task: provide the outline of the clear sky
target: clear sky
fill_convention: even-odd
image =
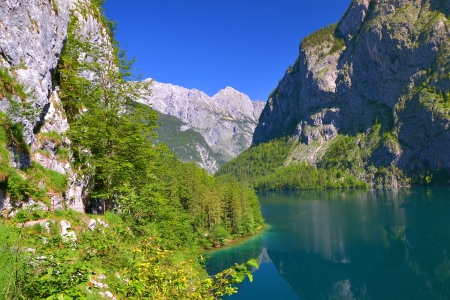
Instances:
[[[119,30],[116,37],[122,47],[127,49],[130,57],[136,56],[137,60],[135,65],[144,78],[151,77],[157,81],[201,90],[211,96],[227,85],[249,95],[252,100],[266,100],[271,91],[275,88],[289,66],[294,63],[298,55],[298,46],[303,37],[324,26],[338,21],[349,6],[351,0],[167,0],[107,0],[105,4],[107,17],[117,21]]]

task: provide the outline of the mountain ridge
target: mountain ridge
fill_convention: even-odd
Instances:
[[[281,167],[292,164],[304,163],[326,168],[343,167],[358,178],[377,186],[404,186],[423,181],[419,178],[432,177],[435,172],[450,172],[450,120],[449,115],[450,101],[450,21],[450,4],[442,1],[418,1],[414,0],[382,1],[353,0],[339,23],[322,28],[301,41],[297,61],[290,66],[269,98],[261,115],[252,140],[254,146],[287,136],[296,144],[284,162],[279,163]]]
[[[210,158],[216,155],[223,157],[223,161],[227,161],[236,156],[251,145],[251,139],[259,117],[264,105],[263,101],[252,101],[247,95],[228,86],[220,90],[214,95],[210,97],[205,93],[197,89],[190,89],[167,83],[160,83],[150,78],[143,81],[151,81],[152,96],[140,99],[139,103],[149,105],[154,109],[163,114],[175,117],[186,124],[185,129],[191,129],[201,134],[207,144],[214,152],[207,156]],[[223,162],[207,159],[208,163],[196,161],[200,165],[213,174]],[[199,152],[208,153],[209,151],[198,150]]]

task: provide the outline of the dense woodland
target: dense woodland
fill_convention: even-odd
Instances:
[[[244,152],[240,155],[223,166],[216,174],[218,178],[228,179],[235,178],[239,181],[253,187],[257,190],[277,190],[294,189],[298,190],[336,188],[366,188],[367,184],[363,181],[359,180],[350,172],[346,168],[335,165],[331,165],[326,168],[319,168],[303,163],[284,166],[284,164],[295,143],[285,138],[274,140],[254,146]],[[335,162],[335,156],[330,154],[326,159]]]
[[[63,109],[71,126],[66,137],[71,141],[70,150],[57,133],[50,134],[63,158],[71,158],[71,163],[78,176],[89,182],[89,196],[91,200],[105,202],[106,214],[100,218],[110,226],[88,231],[89,216],[68,210],[58,211],[52,214],[32,206],[19,210],[12,219],[0,222],[0,294],[9,299],[98,299],[100,293],[106,290],[95,282],[103,280],[117,299],[214,299],[236,291],[232,284],[243,280],[245,275],[252,278],[248,267],[257,267],[257,262],[251,261],[246,265],[237,265],[214,276],[208,276],[202,266],[201,249],[226,244],[231,240],[257,232],[263,225],[258,199],[253,190],[236,181],[214,178],[192,163],[180,163],[165,145],[155,145],[158,120],[156,112],[134,104],[133,99],[152,90],[148,83],[132,82],[132,63],[114,40],[115,24],[105,18],[101,6],[103,1],[93,1],[89,6],[72,14],[67,41],[58,68],[58,81]],[[65,176],[46,169],[36,163],[22,170],[13,169],[8,160],[10,147],[31,153],[21,138],[20,127],[7,115],[2,114],[0,128],[1,156],[0,183],[14,204],[25,203],[30,199],[48,204],[47,191],[62,192],[68,186]],[[108,28],[110,35],[103,44],[91,44],[88,36],[78,35],[81,18],[86,14],[94,15]],[[1,70],[0,95],[21,106],[16,97],[29,96],[20,94],[21,88],[5,70]],[[60,222],[64,220],[70,221],[77,240],[67,240],[60,236]],[[53,219],[46,226],[41,222],[31,227],[22,226],[29,220]]]

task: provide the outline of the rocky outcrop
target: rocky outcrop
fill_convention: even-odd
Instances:
[[[195,89],[190,90],[182,87],[157,82],[153,80],[151,88],[152,95],[139,101],[141,103],[150,105],[156,110],[164,114],[174,116],[186,123],[188,127],[200,133],[204,138],[209,146],[217,153],[223,155],[227,161],[236,156],[250,146],[252,136],[264,104],[262,101],[251,101],[248,96],[230,87],[221,90],[215,95],[211,97],[200,91]],[[198,149],[199,153],[203,152]]]
[[[386,167],[395,166],[409,176],[416,176],[430,170],[445,169],[450,170],[450,116],[449,111],[450,73],[450,4],[444,1],[399,0],[395,1],[381,0],[377,1],[353,0],[343,18],[338,24],[321,30],[304,39],[301,44],[299,57],[293,67],[289,69],[267,102],[253,137],[253,143],[257,144],[282,136],[289,136],[299,141],[299,147],[307,146],[312,150],[324,147],[340,134],[351,135],[364,134],[376,124],[381,124],[380,134],[387,133],[393,138],[379,143],[365,164]],[[320,162],[321,156],[316,156],[314,163]]]
[[[18,117],[15,121],[24,124],[24,137],[28,145],[34,146],[36,139],[34,132],[39,131],[49,107],[50,98],[56,87],[53,78],[56,71],[58,62],[67,33],[67,28],[69,20],[69,2],[61,0],[44,1],[18,0],[5,0],[0,5],[0,67],[12,71],[19,82],[23,83],[31,96],[27,100],[37,112],[32,115]],[[2,111],[9,105],[6,101],[2,99]]]
[[[46,168],[66,175],[69,179],[69,189],[62,195],[49,195],[56,207],[61,207],[65,205],[79,211],[83,211],[83,199],[86,195],[87,180],[77,176],[70,166],[68,153],[70,145],[70,141],[63,137],[69,126],[61,102],[58,96],[58,84],[55,78],[58,64],[66,38],[70,16],[70,10],[82,10],[81,16],[80,33],[98,43],[105,35],[106,30],[100,22],[85,9],[91,5],[88,0],[59,0],[41,1],[19,0],[5,0],[0,5],[0,68],[8,71],[19,83],[23,84],[28,95],[23,101],[27,104],[27,109],[15,114],[12,118],[13,122],[22,124],[24,128],[23,135],[25,143],[29,146],[29,151],[19,151],[13,144],[9,149],[11,166],[20,169],[29,167],[33,161],[38,163]],[[5,98],[0,98],[0,111],[9,112],[10,102]],[[9,198],[1,190],[1,207],[10,207]],[[60,155],[62,149],[66,151],[64,156]],[[13,98],[12,101],[21,101]]]

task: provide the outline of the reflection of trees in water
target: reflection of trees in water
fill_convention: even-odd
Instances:
[[[351,258],[351,263],[334,262],[320,255],[306,253],[301,251],[293,252],[282,252],[268,249],[268,253],[279,273],[301,299],[450,299],[450,260],[446,252],[450,247],[450,240],[448,236],[424,234],[415,230],[407,230],[403,227],[393,226],[385,228],[379,228],[380,240],[384,241],[379,245],[361,243],[360,245],[350,248],[347,252]]]
[[[302,251],[313,254],[320,254],[323,258],[337,262],[349,262],[351,259],[346,251],[349,246],[362,241],[366,243],[377,244],[384,241],[379,231],[379,225],[389,225],[401,227],[419,226],[420,227],[429,228],[431,232],[435,230],[435,224],[425,224],[422,213],[424,209],[428,209],[433,214],[448,219],[444,215],[439,213],[439,205],[443,202],[435,199],[446,199],[449,189],[436,189],[416,188],[416,189],[393,191],[395,190],[349,191],[341,190],[264,193],[260,194],[264,216],[269,224],[276,224],[277,234],[276,241],[269,241],[268,249],[283,251]],[[447,230],[448,225],[442,227]]]
[[[286,280],[301,299],[450,299],[450,258],[447,254],[450,249],[450,242],[448,214],[450,209],[447,202],[449,188],[416,188],[411,190],[333,191],[312,191],[269,193],[260,195],[267,222],[273,224],[278,231],[276,241],[265,241],[269,255],[281,276]]]
[[[407,188],[403,189],[384,189],[362,190],[317,190],[295,191],[261,192],[257,193],[262,202],[267,203],[274,203],[290,201],[320,200],[327,201],[342,201],[367,200],[376,201],[379,206],[391,205],[394,206],[407,202],[429,202],[436,198],[446,199],[446,195],[448,195],[450,191],[449,187],[443,187],[439,188],[433,187],[432,189],[425,187],[418,187],[411,189]]]
[[[216,274],[232,266],[236,263],[240,264],[244,263],[253,258],[257,258],[261,256],[263,252],[262,243],[262,236],[257,236],[251,240],[247,241],[243,244],[232,247],[222,249],[215,253],[207,260],[206,264],[206,268],[209,274]]]
[[[259,194],[265,220],[273,227],[265,233],[263,238],[215,253],[207,265],[210,273],[216,273],[236,263],[244,262],[250,258],[259,257],[265,261],[272,261],[281,276],[301,299],[450,299],[450,252],[450,241],[449,224],[450,206],[447,199],[450,189],[418,189],[402,191],[381,190],[365,191],[321,191],[266,193]]]

